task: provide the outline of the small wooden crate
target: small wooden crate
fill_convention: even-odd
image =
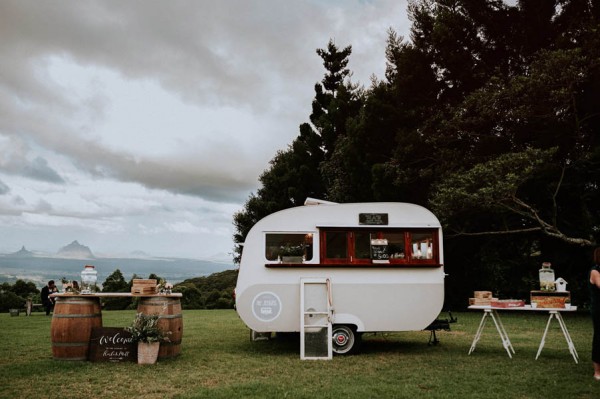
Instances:
[[[132,294],[157,294],[157,279],[134,279],[131,291]]]
[[[469,298],[469,305],[482,306],[488,306],[490,305],[492,301],[498,300],[498,298],[495,298],[492,297],[488,298]]]
[[[474,296],[473,298],[469,298],[469,305],[484,306],[489,306],[492,300],[497,300],[497,298],[493,298],[493,295],[491,291],[474,291]]]
[[[512,308],[523,307],[525,303],[524,302],[523,300],[511,299],[507,299],[501,300],[497,299],[493,301],[492,300],[491,305],[492,307],[501,308]]]
[[[474,291],[474,298],[479,299],[491,299],[492,297],[493,296],[491,291]]]
[[[566,301],[571,299],[570,292],[568,291],[563,292],[541,291],[531,291],[530,296],[530,302],[536,302],[538,308],[564,308]]]

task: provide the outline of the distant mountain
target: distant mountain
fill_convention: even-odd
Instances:
[[[128,254],[132,257],[144,259],[145,258],[151,258],[151,256],[147,253],[143,251],[139,250],[136,250],[131,252]]]
[[[18,251],[13,253],[11,253],[6,256],[15,257],[32,257],[34,256],[33,252],[26,250],[25,246],[21,246],[23,247]]]
[[[63,247],[58,251],[57,256],[65,258],[84,259],[95,258],[95,257],[89,247],[81,244],[76,240],[71,243]]]

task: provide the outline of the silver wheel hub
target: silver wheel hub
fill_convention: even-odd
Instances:
[[[345,334],[342,332],[336,332],[333,337],[335,345],[343,346],[347,344],[348,343],[349,337]]]

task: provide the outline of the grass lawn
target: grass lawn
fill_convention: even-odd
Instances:
[[[184,331],[181,356],[149,366],[141,366],[134,363],[100,363],[52,360],[50,330],[51,318],[36,312],[31,317],[0,314],[0,398],[125,398],[129,397],[158,398],[372,398],[600,398],[600,382],[593,381],[590,354],[592,326],[588,313],[564,314],[565,320],[580,356],[580,364],[575,364],[557,323],[553,321],[543,352],[536,362],[535,356],[547,319],[547,314],[504,312],[501,316],[516,352],[512,360],[508,357],[490,319],[474,353],[466,355],[483,313],[479,312],[454,313],[458,318],[451,332],[438,332],[439,346],[428,346],[429,332],[409,332],[389,334],[365,335],[361,352],[352,356],[334,356],[333,361],[300,361],[298,340],[278,340],[250,342],[248,330],[233,310],[184,310]],[[103,326],[125,327],[134,319],[135,311],[103,311]]]

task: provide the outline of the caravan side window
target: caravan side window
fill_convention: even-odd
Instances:
[[[343,229],[339,228],[322,228],[320,233],[321,251],[321,263],[335,265],[343,265],[356,264],[371,265],[394,264],[410,266],[427,265],[439,265],[438,240],[438,230],[434,229],[364,228]]]
[[[433,239],[432,234],[428,233],[414,233],[410,235],[411,243],[410,247],[411,253],[411,257],[414,259],[420,259],[424,260],[429,259],[433,259]]]
[[[331,259],[344,260],[348,259],[348,233],[344,231],[329,231],[326,236],[325,244],[326,248],[326,258]]]
[[[265,238],[265,256],[268,261],[279,261],[285,263],[297,263],[313,259],[313,235],[310,233],[266,233]]]

